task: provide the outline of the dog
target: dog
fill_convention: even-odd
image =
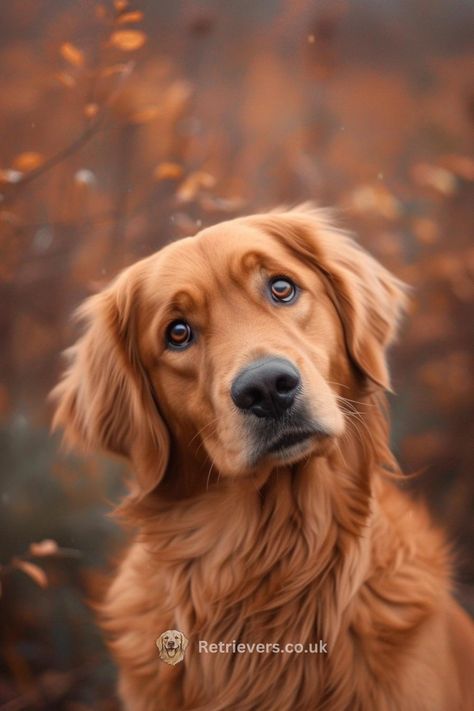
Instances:
[[[54,426],[64,428],[67,443],[91,450],[102,450],[128,459],[135,475],[129,493],[117,512],[122,521],[135,529],[134,537],[103,602],[100,618],[119,668],[121,699],[129,711],[191,710],[198,711],[464,711],[472,707],[474,646],[471,622],[452,597],[451,556],[442,534],[433,526],[425,510],[400,491],[396,480],[402,477],[390,449],[385,394],[391,388],[386,356],[408,301],[405,286],[345,233],[333,227],[326,212],[305,205],[226,221],[171,244],[126,269],[106,289],[88,299],[78,313],[85,332],[68,353],[69,367],[54,392],[56,407]],[[159,665],[154,641],[160,629],[181,629],[191,643],[183,664],[173,666]],[[201,641],[208,643],[278,644],[283,651],[288,643],[298,643],[301,653],[203,653]],[[322,639],[328,654],[308,654],[308,645]]]
[[[156,645],[159,651],[159,655],[161,660],[170,665],[173,666],[180,662],[184,659],[184,653],[188,645],[188,641],[184,635],[178,630],[167,630],[166,632],[162,633],[156,641]]]

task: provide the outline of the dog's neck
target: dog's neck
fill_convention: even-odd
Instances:
[[[357,433],[349,431],[347,436],[324,457],[315,456],[290,467],[282,467],[262,472],[262,485],[253,477],[227,479],[217,474],[215,480],[205,484],[183,499],[157,492],[125,509],[132,521],[140,524],[142,535],[152,541],[157,558],[163,562],[185,563],[192,559],[201,560],[213,582],[209,590],[209,599],[222,600],[227,596],[235,598],[234,584],[242,585],[239,595],[252,597],[255,605],[271,598],[275,605],[282,604],[308,586],[324,580],[334,568],[344,566],[344,560],[363,560],[368,541],[361,535],[368,525],[371,509],[371,486],[376,455]],[[231,575],[233,582],[222,571],[229,563],[235,571],[259,569],[259,580],[243,579],[237,584],[237,576]],[[359,565],[357,575],[362,574],[366,566]],[[177,479],[183,470],[173,472]],[[357,585],[356,575],[350,585]]]

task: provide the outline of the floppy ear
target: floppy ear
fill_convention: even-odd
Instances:
[[[163,639],[163,633],[156,641],[156,645],[160,653],[164,652],[163,651],[164,646]]]
[[[185,652],[186,649],[188,645],[188,641],[184,634],[180,632],[181,646],[182,651]]]
[[[64,427],[66,442],[89,449],[99,449],[127,457],[132,463],[142,495],[153,490],[163,476],[168,460],[169,440],[166,428],[159,414],[152,387],[138,353],[136,339],[135,310],[139,283],[127,270],[110,287],[87,300],[78,312],[78,319],[85,324],[85,333],[67,353],[70,364],[61,381],[51,394],[57,405],[52,428]]]
[[[284,213],[268,215],[266,222],[271,234],[282,242],[321,276],[342,324],[348,354],[356,369],[373,383],[390,391],[390,378],[386,361],[386,350],[396,336],[401,315],[407,303],[406,286],[372,257],[345,233],[331,226],[326,212],[305,205]]]

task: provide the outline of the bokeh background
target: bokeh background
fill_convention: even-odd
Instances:
[[[0,710],[31,709],[115,709],[114,671],[87,604],[100,584],[99,573],[110,569],[122,546],[121,532],[108,514],[123,492],[124,469],[103,458],[65,455],[49,432],[51,412],[47,396],[61,369],[60,353],[77,335],[69,316],[82,299],[108,281],[118,270],[170,241],[228,217],[280,204],[308,199],[338,208],[340,225],[356,230],[363,244],[414,288],[411,313],[392,359],[397,397],[393,399],[393,446],[405,471],[420,473],[406,488],[426,500],[458,552],[458,595],[465,606],[474,609],[470,547],[472,540],[472,365],[470,361],[474,264],[472,123],[474,116],[474,88],[472,84],[474,7],[470,0],[238,0],[178,1],[18,0],[2,4],[0,28],[0,305],[1,350],[0,611]]]

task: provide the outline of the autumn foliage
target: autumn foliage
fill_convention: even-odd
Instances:
[[[0,403],[2,466],[0,497],[0,647],[0,710],[28,709],[114,709],[114,672],[86,603],[102,584],[99,575],[119,555],[120,535],[106,514],[121,495],[124,473],[108,461],[63,454],[49,432],[51,412],[46,397],[60,370],[59,352],[71,342],[75,332],[69,316],[81,300],[125,266],[174,239],[230,216],[308,199],[338,208],[340,224],[358,232],[361,242],[413,288],[411,313],[392,359],[397,397],[393,399],[394,447],[405,471],[420,473],[408,486],[425,497],[459,550],[460,594],[465,605],[473,607],[472,571],[467,562],[472,501],[472,427],[469,423],[473,394],[471,358],[474,249],[471,243],[474,161],[469,152],[474,106],[469,70],[472,66],[468,5],[460,0],[402,3],[271,0],[254,3],[144,2],[80,0],[22,0],[2,6],[0,149],[0,314],[1,344]]]

